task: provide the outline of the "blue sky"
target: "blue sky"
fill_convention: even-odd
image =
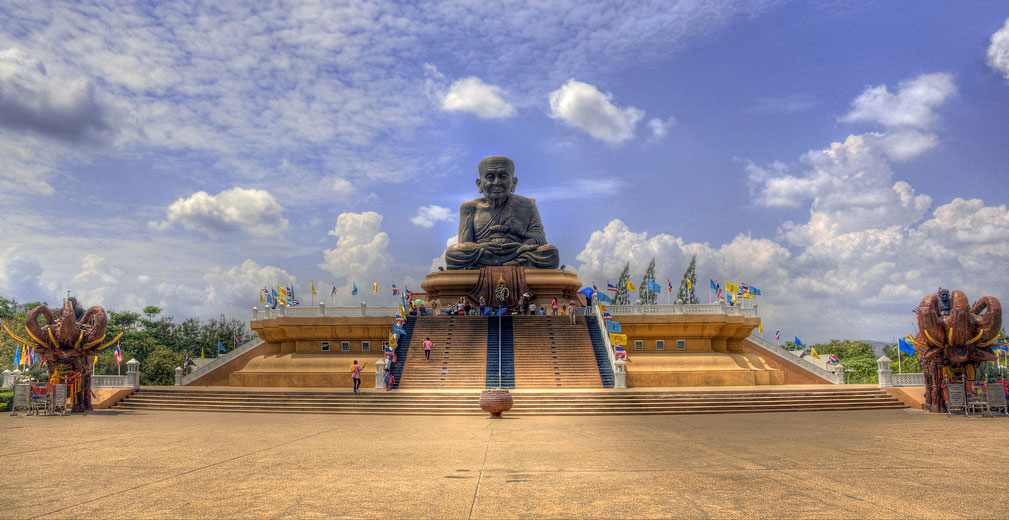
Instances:
[[[119,310],[157,304],[176,317],[247,316],[262,285],[293,284],[306,302],[309,284],[338,287],[337,304],[356,304],[347,287],[378,281],[385,295],[364,298],[375,305],[389,301],[388,284],[418,288],[456,232],[458,205],[477,196],[473,180],[480,157],[502,153],[515,159],[518,193],[536,198],[550,242],[585,282],[615,280],[628,260],[636,284],[653,256],[661,279],[679,280],[692,255],[697,255],[699,280],[748,282],[760,288],[765,328],[813,342],[833,338],[891,339],[911,331],[915,303],[939,286],[964,290],[972,300],[983,295],[1009,298],[1009,213],[1006,209],[1009,144],[1009,7],[992,2],[965,9],[941,3],[688,2],[622,3],[607,1],[373,3],[272,2],[254,10],[239,3],[156,2],[132,5],[15,1],[0,6],[0,189],[5,216],[0,222],[0,295],[55,302],[69,289],[85,302]]]

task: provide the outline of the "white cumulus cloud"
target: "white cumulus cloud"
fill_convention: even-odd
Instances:
[[[258,302],[255,297],[263,287],[274,287],[278,285],[293,286],[296,281],[296,277],[281,268],[273,266],[262,266],[250,259],[246,259],[242,264],[225,269],[219,266],[213,268],[202,278],[206,284],[205,293],[206,297],[204,306],[210,308],[235,308],[245,305],[255,305],[250,302]]]
[[[426,228],[431,228],[436,222],[452,220],[452,211],[448,208],[435,205],[427,205],[419,208],[416,216],[409,220],[414,224]]]
[[[644,111],[633,107],[621,107],[613,103],[611,94],[602,92],[593,85],[569,79],[562,87],[548,94],[551,111],[550,116],[563,121],[569,125],[582,130],[594,137],[612,144],[621,143],[634,137],[634,130],[637,123],[644,115]]]
[[[318,267],[338,277],[345,278],[345,285],[337,291],[346,304],[352,302],[349,296],[351,286],[356,282],[360,291],[366,291],[373,281],[386,280],[390,279],[390,267],[394,261],[388,252],[389,238],[387,233],[380,231],[383,218],[381,214],[371,211],[360,213],[343,213],[338,217],[335,228],[328,233],[339,238],[335,248],[324,251],[324,261]]]
[[[471,112],[485,119],[492,119],[507,118],[516,114],[515,107],[503,99],[501,87],[483,83],[478,77],[468,77],[456,81],[451,85],[442,100],[442,108],[447,111],[464,111]]]
[[[851,111],[840,119],[847,122],[877,122],[886,127],[910,127],[924,129],[930,127],[936,117],[934,109],[957,91],[951,75],[945,73],[925,74],[899,82],[896,93],[890,93],[885,84],[869,88],[851,102]]]
[[[1002,75],[1005,79],[1009,80],[1009,19],[1007,19],[1004,25],[991,36],[990,44],[987,50],[987,62],[990,67]]]
[[[282,215],[282,208],[270,193],[264,190],[236,187],[212,196],[203,191],[199,191],[186,198],[179,198],[168,207],[166,220],[161,222],[149,222],[150,227],[163,230],[177,223],[190,230],[199,230],[212,235],[235,232],[243,232],[256,236],[277,236],[288,228],[289,223]]]

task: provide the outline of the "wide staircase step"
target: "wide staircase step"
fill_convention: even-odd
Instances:
[[[561,391],[513,391],[514,408],[506,415],[647,415],[862,410],[908,408],[903,403],[879,389],[769,390],[756,387],[752,390],[710,391],[614,391],[610,390],[567,392]],[[185,411],[271,413],[426,415],[486,415],[479,408],[479,391],[433,392],[365,392],[357,394],[339,391],[194,390],[155,389],[142,388],[116,405],[115,409],[131,411]]]
[[[486,318],[465,316],[427,316],[416,318],[411,336],[411,347],[403,365],[398,388],[409,389],[476,389],[483,388],[485,384],[487,334]],[[426,338],[430,338],[433,344],[429,361],[425,359],[423,345]]]
[[[515,377],[515,388],[602,388],[603,386],[589,333],[584,323],[571,324],[568,316],[517,316],[513,318]]]

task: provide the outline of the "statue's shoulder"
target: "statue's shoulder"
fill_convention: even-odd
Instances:
[[[475,200],[466,201],[460,205],[460,213],[471,213],[476,210],[483,199],[473,199]]]
[[[512,194],[510,203],[516,207],[525,208],[529,208],[531,209],[536,207],[535,199]]]

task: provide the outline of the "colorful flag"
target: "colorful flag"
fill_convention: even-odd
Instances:
[[[190,363],[190,358],[188,357],[186,357],[182,367],[184,369],[186,369]]]
[[[120,347],[119,341],[117,341],[115,349],[113,354],[115,359],[117,363],[117,365],[119,365],[123,362],[123,358]]]
[[[762,320],[759,325],[758,334],[762,334],[764,330],[762,324]]]
[[[671,281],[672,280],[667,279],[668,291],[669,292],[671,293],[673,290],[673,285]]]
[[[233,332],[233,337],[236,348],[239,344],[239,337],[237,333],[237,330],[236,330],[234,331]]]
[[[260,305],[263,305],[265,302],[263,291],[260,291],[259,296],[259,300]]]
[[[353,283],[353,288],[351,294],[355,296],[358,294],[358,289],[356,285],[356,281],[354,282]]]
[[[632,283],[628,280],[626,282],[626,289],[628,290],[636,293],[637,292],[636,289]]]
[[[711,291],[717,292],[719,288],[718,282],[712,279],[709,279],[709,283]]]
[[[739,294],[741,290],[738,284],[729,282],[725,282],[725,287],[726,293]]]
[[[797,346],[803,346],[803,344],[796,335],[794,338],[794,344]]]
[[[334,283],[332,286],[331,296],[335,295],[337,290],[337,289]]]
[[[218,352],[221,353],[226,353],[226,349],[223,345],[220,339],[218,341]]]
[[[311,293],[313,296],[317,295],[316,288],[315,290],[314,284],[314,280],[312,280],[311,283]]]
[[[657,283],[651,280],[647,280],[647,287],[649,291],[652,291],[656,293],[660,293],[661,291],[661,286]]]
[[[585,287],[578,292],[582,294],[588,299],[593,297],[594,291],[591,287]]]
[[[202,345],[201,348],[201,360],[205,359],[205,349]]]
[[[621,325],[615,320],[606,321],[606,325],[607,331],[617,333],[621,333],[622,329]]]
[[[290,305],[292,306],[296,306],[300,305],[300,300],[297,299],[292,297],[290,300]]]
[[[692,290],[692,282],[688,277],[686,280],[687,288],[688,290]]]
[[[810,352],[810,353],[814,358],[819,359],[820,359],[820,357],[814,348],[811,347]]]
[[[756,287],[750,286],[749,289],[749,294],[753,296],[760,296],[761,294],[760,290]]]
[[[614,293],[619,293],[619,290],[613,285],[608,281],[607,284],[607,291],[616,292]]]
[[[749,293],[750,288],[748,284],[742,283],[740,285],[740,289],[739,294],[748,295]]]
[[[287,286],[286,290],[287,292],[285,293],[289,296],[293,297],[293,289],[290,287],[292,286]]]
[[[775,339],[776,341],[780,341],[780,329],[778,329],[776,330]]]
[[[828,358],[827,364],[832,364],[839,363],[839,359],[833,354],[830,354]]]
[[[596,298],[598,302],[612,303],[612,300],[606,293],[596,292]]]
[[[592,286],[593,292],[596,293],[598,292],[598,290],[594,281],[593,280]]]
[[[899,351],[911,355],[915,355],[916,353],[915,349],[902,338],[898,338],[898,345]]]
[[[404,297],[406,301],[412,301],[413,297],[413,295],[411,291],[410,292],[408,288],[405,288],[404,293]]]
[[[627,336],[624,334],[609,333],[611,342],[614,345],[627,345]]]
[[[399,294],[399,291],[395,283],[391,284],[392,289],[392,293],[394,296]]]
[[[373,294],[377,294],[378,290],[377,282],[373,282]]]
[[[624,360],[628,359],[627,353],[625,349],[623,347],[619,346],[615,346],[614,349],[615,355],[617,359],[624,359]]]
[[[394,334],[405,335],[406,333],[405,329],[397,323],[394,323],[393,328],[393,332]]]
[[[21,346],[17,344],[15,351],[14,358],[13,362],[15,367],[19,367],[21,363],[20,358],[21,360]]]

